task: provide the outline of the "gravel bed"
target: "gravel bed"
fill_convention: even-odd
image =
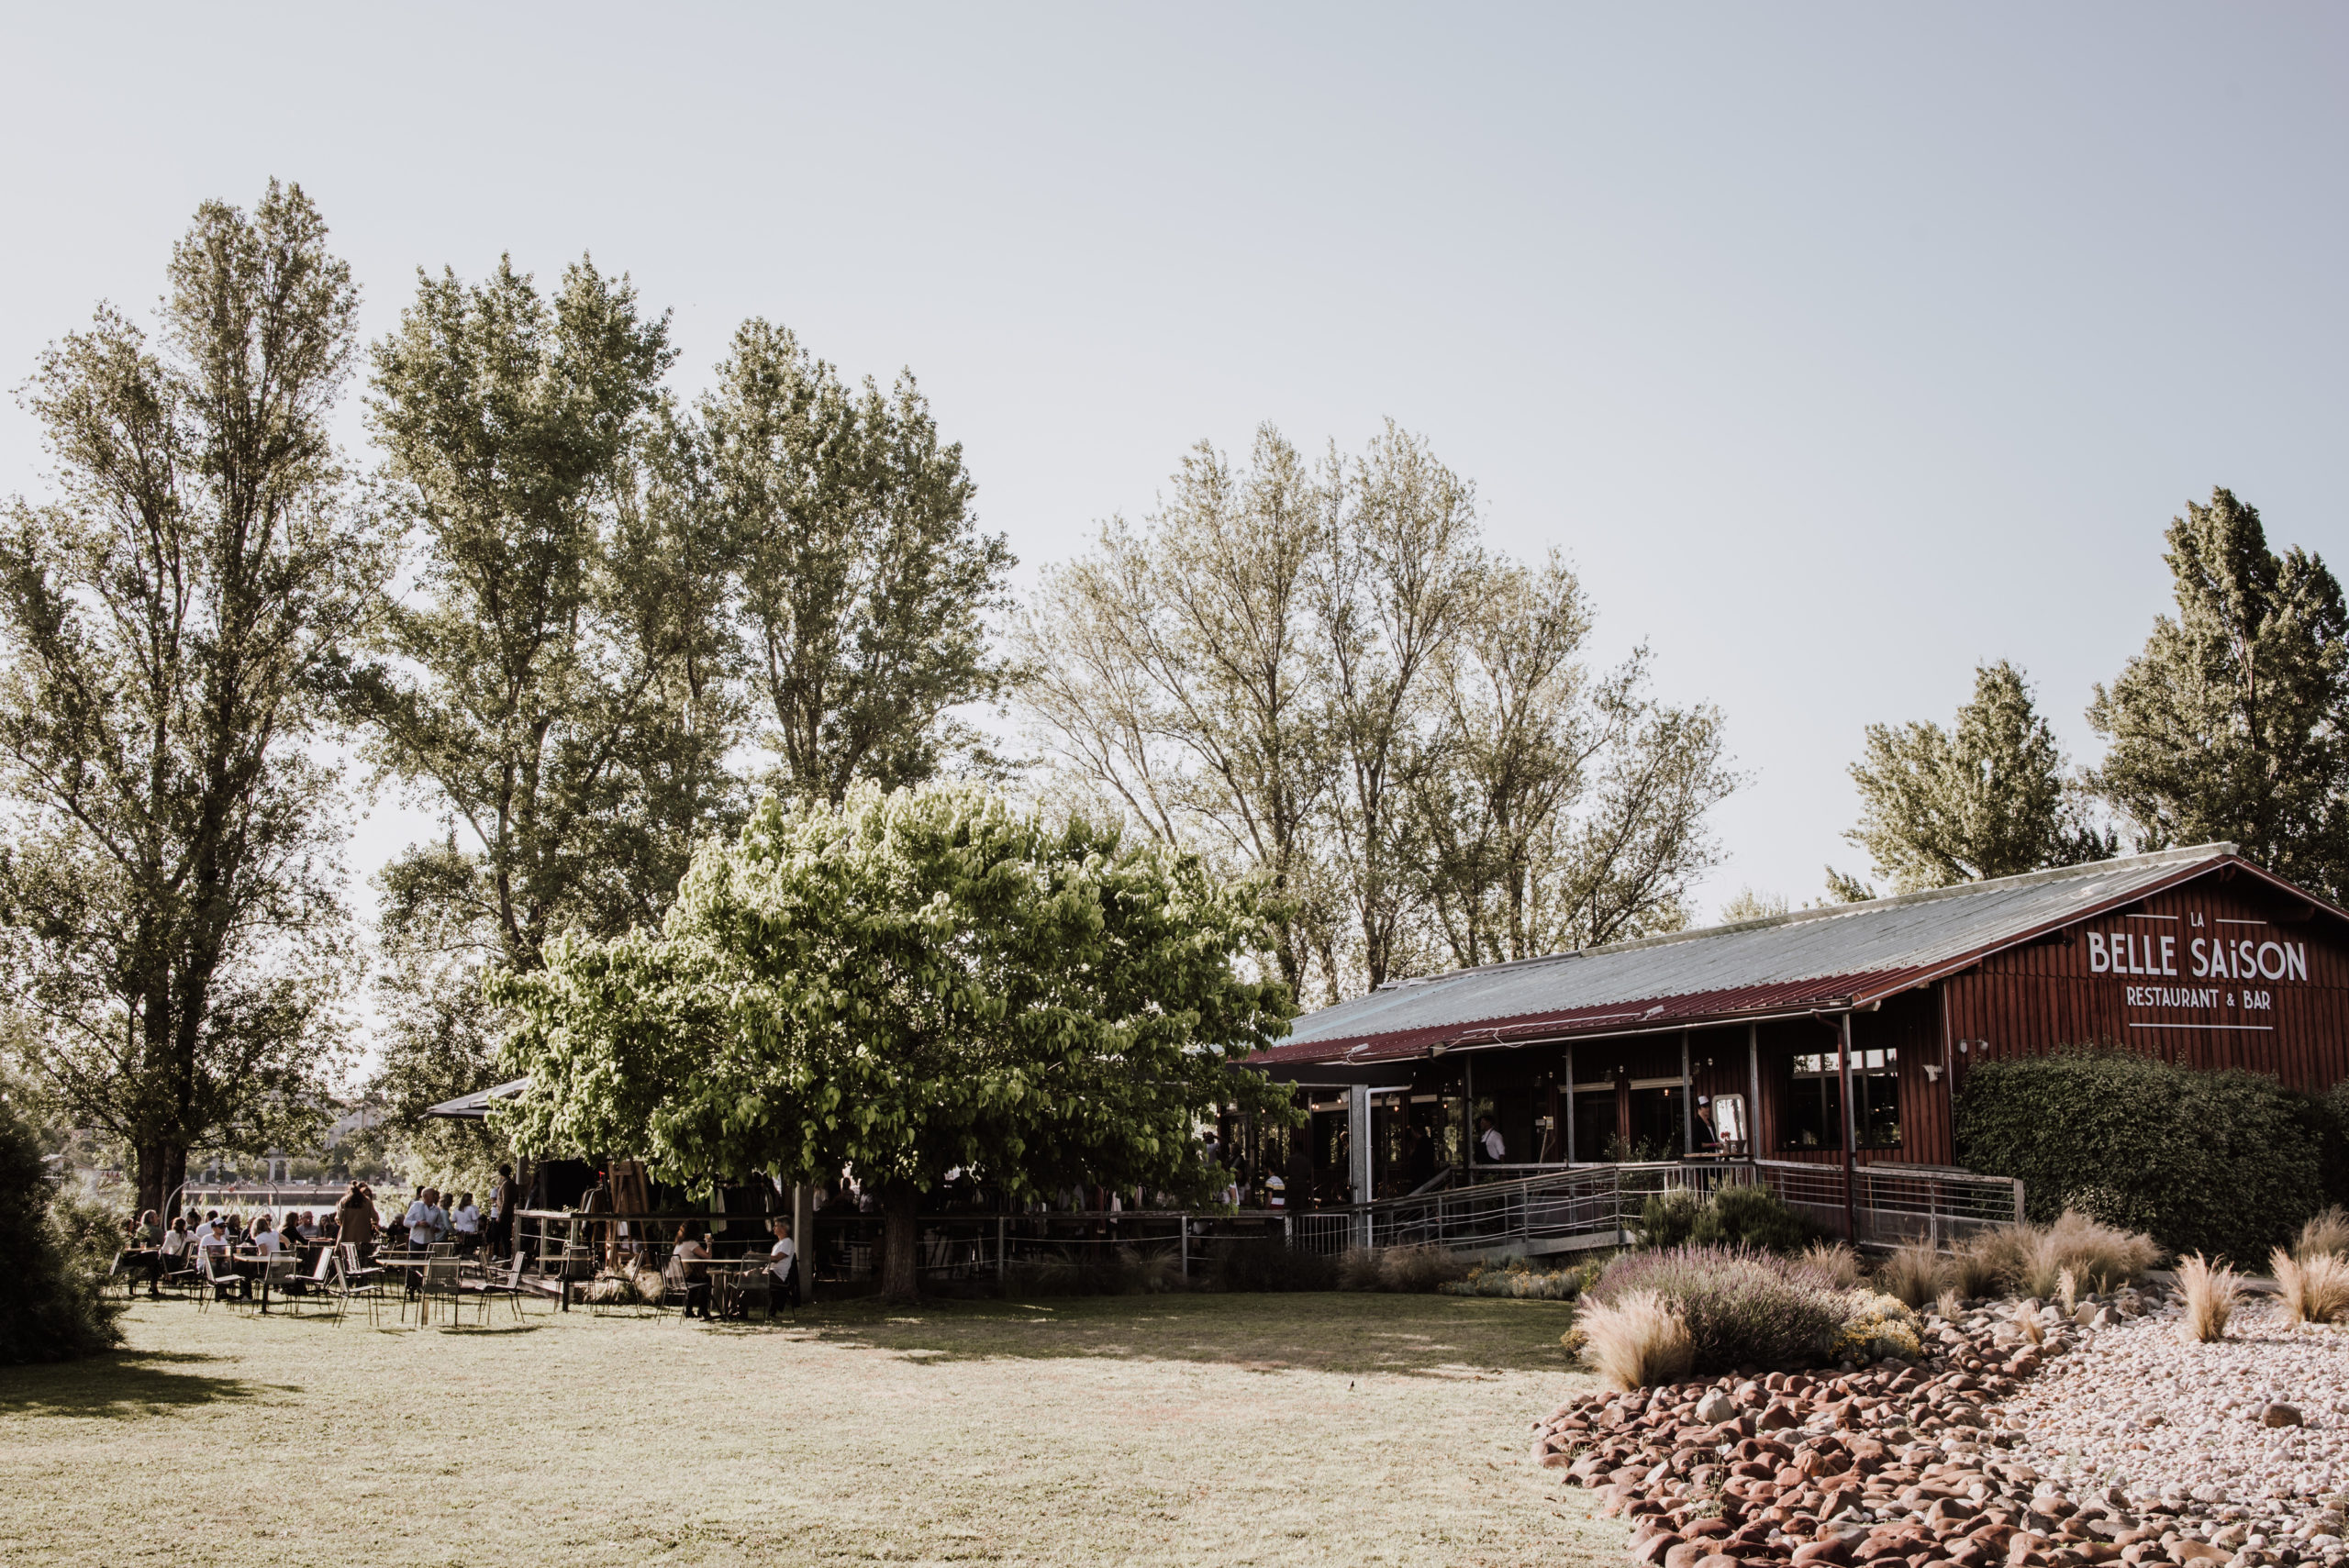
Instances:
[[[1599,1493],[1604,1513],[1633,1519],[1632,1556],[1662,1568],[2091,1568],[2118,1562],[2131,1568],[2342,1568],[2349,1469],[2349,1334],[2339,1329],[2285,1329],[2269,1304],[2239,1312],[2235,1339],[2211,1347],[2187,1343],[2176,1335],[2177,1307],[2156,1293],[2122,1292],[2108,1301],[2087,1296],[2069,1314],[2036,1302],[1978,1304],[1949,1321],[1923,1315],[1925,1356],[1807,1375],[1722,1378],[1573,1400],[1534,1425],[1532,1459]]]
[[[2236,1313],[2229,1340],[2210,1345],[2186,1341],[2178,1333],[2181,1308],[2174,1297],[2086,1335],[2080,1352],[2058,1362],[1997,1407],[2000,1416],[2019,1426],[2042,1471],[2082,1487],[2121,1489],[2133,1507],[2220,1548],[2339,1561],[2342,1493],[2349,1488],[2349,1328],[2286,1325],[2275,1302],[2256,1299]]]

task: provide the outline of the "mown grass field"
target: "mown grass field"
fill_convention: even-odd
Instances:
[[[727,1326],[533,1308],[524,1323],[431,1329],[198,1311],[176,1301],[134,1309],[124,1352],[63,1367],[0,1369],[0,1561],[48,1565],[136,1562],[385,1564],[1004,1562],[1051,1564],[1549,1564],[1621,1561],[1621,1537],[1525,1461],[1527,1425],[1576,1382],[1558,1341],[1569,1311],[1559,1304],[1426,1296],[1234,1295],[941,1304],[897,1313],[853,1303],[807,1309],[790,1324]]]

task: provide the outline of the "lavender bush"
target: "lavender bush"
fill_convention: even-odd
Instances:
[[[1769,1368],[1792,1368],[1818,1364],[1834,1342],[1849,1312],[1847,1296],[1825,1271],[1803,1260],[1743,1248],[1690,1245],[1626,1253],[1617,1258],[1586,1294],[1586,1299],[1615,1303],[1636,1292],[1652,1292],[1680,1313],[1687,1327],[1694,1371],[1713,1376],[1748,1364]]]

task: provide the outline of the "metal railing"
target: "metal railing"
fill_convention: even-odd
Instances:
[[[1564,1166],[1450,1191],[1300,1214],[1289,1221],[1293,1246],[1326,1254],[1355,1246],[1438,1245],[1459,1251],[1562,1251],[1631,1243],[1648,1199],[1671,1191],[1690,1191],[1703,1197],[1728,1186],[1759,1184],[1834,1236],[1850,1231],[1856,1245],[1883,1246],[1920,1239],[1942,1244],[1983,1229],[2016,1223],[2023,1217],[2022,1183],[1955,1170],[1913,1166],[1857,1166],[1847,1203],[1844,1169],[1839,1164],[1720,1160]]]

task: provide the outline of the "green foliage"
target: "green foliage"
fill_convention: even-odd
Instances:
[[[731,846],[710,845],[698,858],[662,929],[600,943],[567,939],[550,947],[542,973],[497,977],[490,997],[519,1013],[508,1064],[534,1081],[508,1122],[527,1148],[635,1150],[666,1180],[690,1185],[756,1171],[798,1182],[850,1167],[882,1192],[892,1258],[910,1238],[915,1196],[957,1166],[1013,1195],[1083,1181],[1202,1194],[1210,1181],[1191,1134],[1197,1118],[1222,1103],[1249,1106],[1279,1126],[1296,1119],[1286,1090],[1228,1065],[1278,1036],[1287,1015],[1284,988],[1243,976],[1239,966],[1262,939],[1263,899],[1255,884],[1224,884],[1191,857],[1075,819],[1053,828],[971,785],[937,785],[889,794],[862,784],[841,804],[766,802]]]
[[[2279,557],[2269,549],[2257,511],[2220,488],[2206,506],[2189,505],[2165,533],[2177,614],[2158,617],[2144,647],[2109,688],[2098,686],[2087,717],[2110,745],[2093,783],[2129,818],[2142,849],[2232,840],[2249,859],[2338,903],[2349,900],[2349,618],[2339,583],[2320,558],[2295,546]]]
[[[1786,1253],[1798,1252],[1819,1236],[1819,1230],[1762,1186],[1726,1186],[1708,1198],[1689,1188],[1675,1189],[1650,1196],[1642,1205],[1639,1231],[1642,1245],[1651,1248],[1675,1248],[1689,1244],[1749,1248]]]
[[[0,869],[0,942],[13,1005],[32,1029],[27,1061],[80,1124],[104,1128],[134,1151],[142,1207],[159,1207],[196,1145],[293,1142],[317,1129],[316,1099],[337,1053],[340,990],[356,965],[340,902],[338,775],[315,757],[324,735],[321,693],[338,683],[388,556],[376,531],[351,501],[329,431],[353,351],[358,294],[306,195],[273,183],[251,214],[209,201],[173,254],[153,339],[110,308],[44,353],[26,395],[54,461],[58,499],[10,507],[0,542],[0,784],[15,804]]]
[[[1956,1156],[1966,1168],[2024,1180],[2030,1217],[2044,1223],[2072,1207],[2106,1224],[2145,1232],[2169,1251],[2261,1260],[2321,1206],[2321,1146],[2310,1102],[2262,1075],[2237,1070],[2201,1072],[2110,1049],[2071,1048],[2045,1057],[1984,1062],[1970,1070],[1958,1088],[1955,1111]]]
[[[1792,1210],[1765,1188],[1758,1185],[1722,1187],[1705,1206],[1691,1229],[1689,1240],[1696,1244],[1742,1247],[1790,1254],[1801,1251],[1820,1235],[1819,1229]]]
[[[111,1216],[61,1196],[43,1174],[42,1157],[34,1133],[7,1098],[0,1097],[0,1256],[7,1260],[8,1287],[0,1293],[0,1364],[63,1361],[95,1353],[118,1344],[120,1303],[105,1298],[102,1281],[116,1251]]]
[[[1915,891],[2106,858],[2115,851],[2114,842],[2085,819],[2082,798],[2065,783],[2065,762],[2046,719],[2036,712],[2021,671],[2003,661],[1977,667],[1974,695],[1948,731],[1931,722],[1866,726],[1864,760],[1849,768],[1862,801],[1862,822],[1844,837],[1869,851],[1876,870],[1898,891]]]
[[[1703,1195],[1690,1188],[1675,1188],[1649,1196],[1642,1205],[1638,1234],[1642,1246],[1662,1248],[1686,1245],[1705,1208]]]

